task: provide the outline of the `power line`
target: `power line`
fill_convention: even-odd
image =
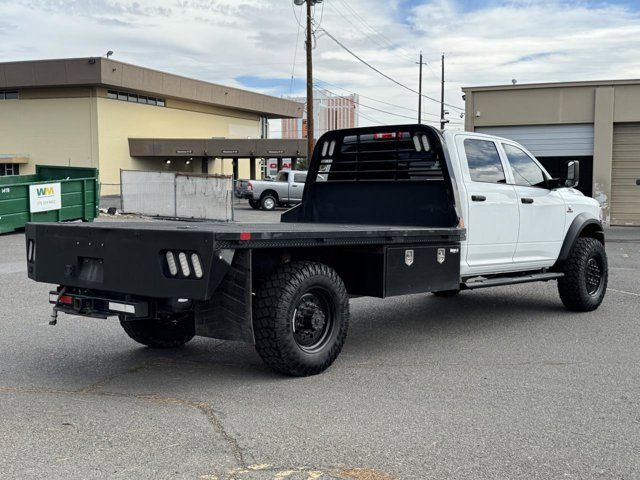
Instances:
[[[292,94],[293,90],[294,83],[295,69],[297,57],[300,34],[300,33],[302,25],[298,22],[298,28],[295,47],[291,74],[290,91],[290,95]],[[295,13],[295,7],[294,9],[294,15]]]
[[[385,35],[373,27],[354,9],[346,2],[343,0],[339,0],[340,4],[351,12],[352,16],[358,19],[362,25],[363,25],[375,35],[384,40],[387,45],[382,48],[389,48],[400,51],[398,52],[413,62],[413,56],[405,49],[396,45],[394,42]],[[361,29],[358,29],[369,38],[373,38]],[[353,25],[353,24],[347,17],[343,15],[343,18]],[[379,46],[382,43],[376,42]]]
[[[366,38],[379,46],[383,49],[387,50],[392,49],[397,49],[393,44],[383,42],[375,36],[373,36],[369,33],[365,31],[357,25],[344,13],[338,9],[337,5],[331,4],[330,5],[343,20],[347,23],[355,30],[356,30],[366,37]],[[409,59],[410,57],[402,52],[398,52],[402,55]]]
[[[396,113],[370,106],[354,100],[351,100],[353,103],[365,108],[368,108],[375,111],[389,115],[407,119],[414,120],[416,117],[404,115]],[[316,83],[315,87],[328,93],[339,97],[339,95],[321,86]],[[436,123],[435,121],[431,121],[432,123]],[[429,119],[424,121],[429,122]]]
[[[362,63],[380,75],[397,85],[411,92],[419,95],[420,93],[416,90],[402,83],[386,74],[363,59],[347,47],[335,37],[331,34],[325,29],[321,30],[338,45],[355,58]],[[422,94],[423,97],[437,103],[441,103],[440,101],[434,98],[424,94]],[[445,103],[445,105],[458,110],[463,111],[465,110],[461,108],[450,104]]]
[[[363,98],[377,102],[393,107],[411,112],[415,112],[415,109],[410,108],[395,104],[384,101],[371,97],[355,92],[349,90],[339,86],[317,78],[314,81],[331,86],[352,94],[357,95]],[[426,112],[422,112],[422,116],[428,115],[439,119],[439,115],[431,113]]]

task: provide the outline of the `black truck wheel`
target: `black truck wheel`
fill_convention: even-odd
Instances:
[[[261,208],[261,204],[260,201],[255,200],[251,199],[253,200],[249,200],[249,204],[252,208],[257,210]]]
[[[349,319],[349,299],[344,283],[334,270],[323,264],[305,261],[288,264],[280,267],[263,281],[256,294],[253,319],[256,347],[258,353],[268,366],[278,372],[294,376],[308,376],[320,373],[329,367],[339,355],[346,338]]]
[[[561,300],[567,309],[574,311],[592,311],[598,308],[604,298],[608,280],[608,264],[604,245],[596,239],[590,238],[578,238],[568,258],[563,265],[564,276],[558,280],[558,288]]]
[[[260,203],[263,210],[270,211],[275,209],[277,205],[277,201],[275,197],[271,194],[267,193],[261,197]]]
[[[195,334],[195,327],[193,315],[190,312],[169,317],[162,318],[138,320],[136,319],[128,320],[121,316],[120,321],[121,325],[128,336],[137,342],[152,348],[175,348],[181,346],[191,340]]]

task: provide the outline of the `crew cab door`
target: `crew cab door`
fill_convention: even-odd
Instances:
[[[502,142],[501,146],[508,162],[515,190],[518,198],[519,218],[519,230],[517,246],[514,256],[514,264],[533,264],[530,266],[549,266],[554,263],[558,256],[562,245],[567,214],[565,202],[559,192],[547,188],[547,180],[549,176],[533,157],[516,144]]]
[[[517,198],[514,186],[507,182],[506,167],[499,153],[498,146],[494,140],[481,137],[461,135],[456,137],[457,149],[460,157],[466,195],[467,210],[465,220],[467,231],[467,246],[466,261],[471,273],[488,273],[508,270],[512,265],[517,242],[519,218]]]
[[[289,200],[296,202],[301,202],[307,175],[304,173],[294,173],[290,173],[289,192]]]

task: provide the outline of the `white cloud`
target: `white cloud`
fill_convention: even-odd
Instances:
[[[521,83],[532,82],[640,77],[640,17],[636,11],[602,2],[548,0],[536,1],[517,0],[484,2],[488,7],[467,11],[455,0],[433,0],[408,10],[401,7],[410,3],[405,0],[326,0],[321,25],[365,59],[386,73],[413,88],[417,87],[417,54],[421,48],[436,74],[427,69],[425,73],[425,94],[439,98],[438,72],[440,51],[447,54],[447,102],[463,107],[459,88],[464,85],[505,84],[515,77]],[[298,29],[291,0],[0,0],[0,55],[4,61],[98,55],[112,49],[117,59],[220,83],[243,86],[235,79],[240,76],[279,78],[285,85],[291,74]],[[415,95],[389,82],[358,62],[329,39],[319,33],[315,56],[317,77],[350,90],[408,108],[415,108],[417,100]],[[302,31],[298,43],[296,77],[305,77]],[[380,121],[396,123],[408,120],[365,109],[363,113]],[[363,103],[411,116],[411,112],[362,99]],[[290,94],[287,87],[261,89],[270,94]],[[427,100],[425,107],[429,113],[436,114],[439,106]],[[316,7],[316,19],[320,19],[322,7]]]

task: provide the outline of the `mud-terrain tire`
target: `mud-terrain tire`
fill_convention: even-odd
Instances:
[[[608,264],[604,245],[599,240],[592,238],[578,238],[562,268],[564,276],[558,280],[558,289],[562,303],[571,311],[589,312],[597,309],[604,299],[608,281]]]
[[[258,210],[261,208],[261,202],[256,200],[249,200],[249,204],[251,207],[252,208]]]
[[[152,348],[162,349],[175,348],[179,347],[190,341],[195,336],[195,325],[192,313],[184,313],[172,317],[156,319],[133,320],[128,320],[121,316],[120,321],[122,327],[128,336],[137,342]]]
[[[340,353],[346,338],[349,320],[349,298],[343,281],[333,269],[321,263],[304,261],[287,264],[279,267],[264,279],[256,292],[253,321],[256,350],[266,364],[277,372],[293,376],[307,376],[319,374],[330,366]]]

